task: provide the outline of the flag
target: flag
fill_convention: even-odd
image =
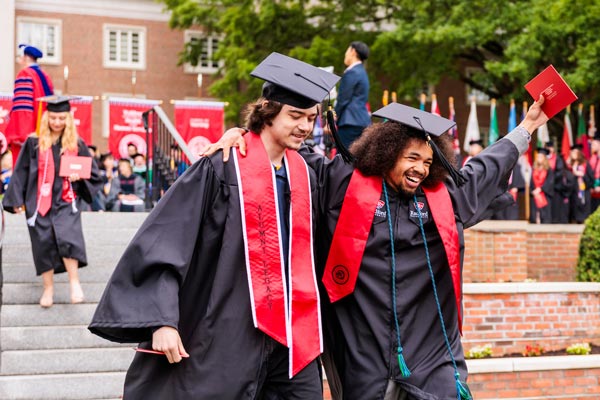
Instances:
[[[510,107],[508,123],[508,133],[509,133],[517,127],[517,122],[516,109],[515,100],[511,98],[510,103]]]
[[[531,165],[533,164],[533,150],[531,144],[526,152],[527,156],[527,160],[530,166]],[[522,122],[525,118],[528,110],[528,104],[525,100],[522,104],[522,111],[521,120]]]
[[[470,146],[469,142],[473,140],[480,140],[480,134],[478,121],[477,114],[477,108],[474,96],[471,99],[470,111],[468,119],[465,137],[463,145],[463,150],[468,153]]]
[[[388,105],[389,101],[389,93],[387,89],[383,91],[382,102],[382,103],[384,107]]]
[[[221,102],[209,101],[174,100],[174,119],[176,129],[187,144],[191,152],[197,155],[208,145],[217,141],[222,135],[224,131],[224,111],[225,103]]]
[[[566,161],[570,155],[570,150],[574,143],[573,138],[571,121],[570,120],[570,104],[565,111],[564,120],[563,135],[561,145],[561,154],[566,163]]]
[[[440,110],[437,102],[437,98],[436,94],[432,94],[432,100],[431,109],[431,113],[438,116],[441,116]]]
[[[545,147],[545,144],[550,141],[548,127],[546,123],[542,124],[537,130],[537,147],[541,148]]]
[[[586,125],[583,113],[583,105],[584,104],[580,103],[578,109],[577,139],[576,143],[582,145],[583,149],[583,153],[587,160],[590,158],[590,152],[587,133],[587,125]]]
[[[420,97],[420,110],[425,110],[426,97],[425,93],[422,93]]]
[[[490,118],[490,124],[488,140],[488,146],[494,143],[498,140],[499,136],[499,132],[498,125],[496,109],[496,99],[491,99]]]
[[[594,105],[590,105],[590,110],[588,126],[588,138],[593,139],[595,135],[596,131],[595,118],[595,110]]]
[[[453,148],[454,152],[456,155],[460,154],[460,147],[458,135],[458,130],[456,125],[454,125],[448,132],[453,138]],[[455,122],[455,118],[454,100],[452,96],[448,98],[449,104],[449,120]]]

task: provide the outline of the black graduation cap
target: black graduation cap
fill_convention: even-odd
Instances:
[[[554,141],[551,139],[545,143],[545,147],[554,147]]]
[[[583,145],[579,143],[577,143],[573,145],[570,148],[570,150],[576,150],[574,149],[583,150]]]
[[[43,57],[43,53],[37,48],[36,47],[25,44],[21,44],[17,47],[19,47],[19,49],[23,48],[23,54],[28,55],[37,60],[38,58],[42,58]]]
[[[546,155],[546,156],[550,154],[550,152],[547,148],[539,147],[538,146],[537,151],[538,153]]]
[[[471,140],[469,141],[469,145],[477,145],[475,144],[482,146],[483,146],[483,141],[481,139],[477,139],[475,140]]]
[[[265,80],[262,94],[264,98],[292,106],[304,109],[310,108],[324,100],[341,77],[319,68],[293,58],[273,52],[252,71],[251,76]]]
[[[373,115],[378,117],[397,122],[423,132],[423,138],[431,147],[434,154],[449,173],[456,184],[460,186],[466,182],[466,178],[450,164],[436,144],[430,139],[430,135],[439,137],[457,124],[453,121],[433,114],[428,112],[398,103],[392,103],[374,112]]]
[[[71,107],[70,106],[70,101],[79,98],[75,96],[57,95],[50,95],[52,96],[47,96],[36,99],[39,101],[46,102],[47,104],[47,110],[51,112],[63,112],[70,111]]]

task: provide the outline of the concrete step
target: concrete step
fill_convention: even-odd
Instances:
[[[2,266],[3,278],[5,284],[14,283],[30,283],[41,284],[41,277],[35,275],[35,268],[33,263],[28,264],[24,263],[12,264]],[[89,266],[79,269],[79,278],[82,283],[106,283],[111,275],[116,265],[116,262],[111,264],[95,263],[90,262]],[[65,272],[61,274],[55,274],[54,279],[55,283],[62,282],[68,282],[68,276]]]
[[[43,287],[40,278],[37,283],[5,283],[3,287],[3,302],[5,305],[12,304],[38,304],[41,295],[43,291]],[[105,283],[91,283],[83,282],[82,286],[85,297],[85,303],[98,303],[106,285]],[[54,304],[70,304],[70,287],[68,282],[55,282],[54,287]]]
[[[90,322],[97,305],[88,303],[81,304],[57,304],[47,309],[42,308],[38,305],[6,305],[2,306],[2,311],[0,315],[0,326],[5,327],[9,327],[70,325],[83,325],[87,326]]]
[[[129,240],[122,239],[123,244],[111,244],[101,245],[93,244],[88,240],[86,240],[86,249],[88,264],[96,266],[104,266],[108,267],[113,266],[117,263],[126,247]],[[2,251],[3,265],[21,264],[25,264],[33,266],[33,256],[30,243],[25,244],[4,244]]]
[[[109,348],[69,349],[2,351],[1,356],[1,362],[0,375],[13,375],[54,374],[100,372],[119,372],[127,370],[135,354],[134,345],[129,347]]]
[[[87,325],[69,326],[45,326],[23,327],[6,327],[0,328],[0,347],[3,351],[16,350],[38,350],[61,349],[94,348],[121,347],[134,347],[135,345],[129,343],[121,344],[109,341],[91,333],[87,328]]]
[[[44,375],[10,376],[0,377],[0,400],[72,400],[95,399],[122,399],[125,372],[110,372],[108,373],[89,373]]]

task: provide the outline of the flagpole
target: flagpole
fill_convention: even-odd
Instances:
[[[525,182],[525,215],[526,221],[529,221],[530,217],[530,178],[532,177],[526,177]],[[524,101],[523,104],[523,115],[526,115],[528,105],[526,101]],[[533,172],[533,165],[531,165],[531,169]],[[531,142],[530,145],[531,147]],[[528,160],[529,162],[529,157]]]

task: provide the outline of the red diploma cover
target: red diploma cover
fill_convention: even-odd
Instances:
[[[59,175],[62,177],[67,177],[73,174],[78,174],[81,179],[89,179],[91,175],[91,166],[92,158],[85,156],[70,156],[65,155],[61,156],[60,165]]]
[[[548,118],[551,118],[578,98],[552,65],[550,65],[525,85],[525,88],[536,101],[542,93],[545,99],[542,109]]]

